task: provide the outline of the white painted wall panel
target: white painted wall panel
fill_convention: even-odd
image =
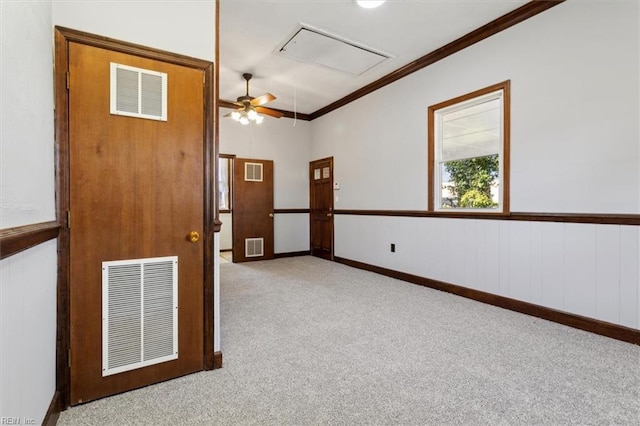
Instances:
[[[463,228],[464,222],[454,219],[449,219],[445,221],[446,231],[446,239],[443,244],[446,248],[446,258],[442,260],[446,262],[447,270],[446,281],[463,285],[465,279],[464,264],[465,253],[464,250],[466,236]]]
[[[478,267],[477,262],[477,252],[476,247],[478,246],[477,235],[477,221],[474,220],[470,221],[464,219],[460,225],[464,236],[464,241],[461,250],[461,254],[463,255],[464,279],[461,283],[466,287],[477,288],[477,271]],[[457,225],[457,222],[452,225]]]
[[[531,239],[530,226],[529,222],[511,222],[509,228],[509,278],[508,282],[509,290],[508,296],[520,300],[531,300],[530,282],[531,274],[531,250],[530,243]]]
[[[36,424],[40,424],[46,413],[55,391],[56,339],[56,292],[57,246],[55,241],[50,241],[0,261],[0,334],[1,338],[0,353],[0,418],[13,417],[33,419]]]
[[[274,218],[275,253],[286,253],[304,251],[308,251],[310,248],[309,236],[310,232],[309,227],[309,214],[293,214],[289,213],[287,214],[276,214]]]
[[[219,234],[220,246],[221,251],[227,250],[231,250],[233,242],[232,237],[232,213],[220,213],[219,218],[222,223],[221,229]]]
[[[360,260],[359,249],[359,243],[355,236],[360,235],[359,228],[359,217],[346,215],[334,215],[334,233],[335,237],[334,244],[335,245],[334,256],[355,260]]]
[[[565,264],[564,287],[564,307],[570,311],[581,315],[594,317],[596,310],[596,238],[595,225],[587,225],[568,223],[565,227]]]
[[[221,333],[220,310],[220,255],[219,257],[220,249],[220,233],[214,233],[214,290],[213,294],[214,302],[214,352],[218,352],[221,351],[221,341],[222,337]]]
[[[595,317],[601,320],[615,323],[620,321],[618,308],[620,295],[620,250],[621,246],[620,233],[620,227],[613,225],[596,225],[596,308]]]
[[[542,304],[542,258],[543,254],[542,239],[542,235],[543,223],[539,222],[529,222],[530,232],[530,264],[529,268],[530,274],[530,290],[531,292],[528,300],[536,304]]]
[[[499,221],[499,242],[500,246],[499,269],[499,290],[498,294],[505,296],[509,296],[510,284],[510,235],[509,237],[510,223],[503,221]]]
[[[636,328],[640,328],[640,324],[638,320],[639,303],[633,303],[638,300],[640,277],[638,273],[638,265],[640,262],[640,253],[638,236],[633,227],[621,226],[620,262],[620,323],[626,326]]]
[[[434,225],[432,228],[432,236],[434,243],[436,256],[430,259],[433,269],[433,276],[429,278],[447,282],[449,278],[448,273],[449,267],[446,255],[448,252],[448,246],[447,242],[449,238],[448,229],[448,223],[451,219],[433,219]]]
[[[484,229],[484,245],[486,257],[485,256],[486,265],[485,269],[486,277],[484,288],[479,288],[482,290],[499,295],[500,289],[500,263],[501,259],[500,232],[500,222],[496,221],[482,221]]]
[[[543,249],[542,262],[542,305],[561,310],[564,305],[564,290],[565,248],[564,244],[565,234],[565,225],[562,223],[544,223],[542,230],[542,245]]]

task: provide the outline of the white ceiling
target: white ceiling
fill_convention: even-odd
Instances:
[[[233,101],[246,92],[242,73],[248,72],[255,75],[250,84],[250,94],[255,97],[269,91],[278,98],[264,106],[309,114],[339,99],[446,44],[525,4],[529,0],[389,0],[377,9],[362,9],[352,0],[220,0],[220,98]],[[389,59],[358,76],[345,73],[317,65],[302,63],[274,52],[301,24],[306,24],[364,46],[393,55]]]

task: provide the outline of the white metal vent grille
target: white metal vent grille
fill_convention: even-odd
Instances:
[[[102,263],[103,359],[103,377],[167,361],[178,358],[178,325],[177,282],[178,260],[177,256],[167,257],[104,262]]]
[[[167,74],[124,65],[111,62],[110,110],[111,114],[156,120],[167,121]]]
[[[257,257],[264,256],[264,238],[246,238],[245,241],[245,257]]]
[[[245,181],[254,181],[259,182],[263,181],[263,163],[255,163],[245,162]]]

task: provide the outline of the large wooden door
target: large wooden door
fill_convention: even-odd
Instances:
[[[75,43],[69,43],[69,179],[70,221],[70,403],[76,404],[154,383],[203,369],[203,252],[204,214],[204,150],[203,71],[196,69]],[[113,343],[112,330],[104,334],[103,262],[163,258],[175,256],[177,272],[177,355],[175,359],[105,376],[103,338],[108,337]],[[167,121],[110,114],[110,63],[116,63],[167,74]],[[152,326],[154,297],[151,289],[144,289],[143,328],[130,327],[120,333],[143,333],[143,360],[153,343],[153,333],[162,333],[176,322]],[[138,300],[138,287],[133,292],[119,295],[123,301]]]
[[[310,162],[309,172],[310,192],[310,250],[312,255],[331,260],[333,260],[333,240],[334,232],[333,209],[334,204],[333,195],[333,157]]]
[[[273,177],[273,161],[253,159],[234,158],[233,176],[233,262],[273,259],[274,255],[274,200]]]

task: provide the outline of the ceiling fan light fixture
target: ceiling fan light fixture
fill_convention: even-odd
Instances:
[[[238,107],[235,111],[225,115],[225,117],[230,117],[235,121],[243,125],[247,125],[253,122],[256,124],[260,124],[264,119],[263,113],[278,118],[282,117],[284,115],[279,111],[263,107],[262,105],[276,99],[276,97],[270,93],[266,93],[256,98],[249,95],[249,81],[252,77],[252,75],[244,72],[243,77],[246,83],[246,94],[237,98],[237,102],[232,103]]]
[[[258,113],[251,105],[245,107],[245,109],[240,111],[233,111],[230,116],[234,120],[238,122],[243,125],[247,125],[252,122],[258,124],[262,123],[264,117]]]
[[[375,8],[380,6],[386,1],[384,0],[356,0],[356,3],[361,7],[369,9],[371,8]]]

